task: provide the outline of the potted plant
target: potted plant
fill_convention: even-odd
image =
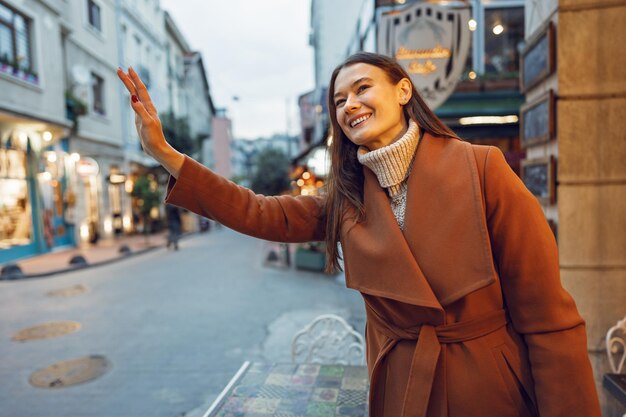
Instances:
[[[295,267],[298,269],[313,270],[311,271],[323,272],[326,264],[326,247],[324,242],[312,242],[308,243],[297,245],[295,256]]]
[[[143,231],[147,245],[149,242],[148,235],[151,231],[151,213],[153,209],[158,207],[161,201],[159,193],[155,186],[154,180],[145,175],[137,178],[134,184],[131,196],[137,198],[139,209],[143,222]]]
[[[13,63],[10,59],[8,55],[9,54],[3,53],[5,54],[0,55],[0,70],[3,72],[9,73],[13,74]]]
[[[74,95],[70,90],[66,90],[65,93],[66,111],[66,115],[67,119],[72,120],[76,126],[78,122],[78,117],[87,114],[88,109],[88,105],[83,101],[79,98]]]

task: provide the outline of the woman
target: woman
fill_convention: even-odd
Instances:
[[[329,108],[332,124],[331,167],[326,198],[306,196],[264,197],[237,186],[169,147],[163,136],[157,114],[140,79],[131,69],[129,77],[120,70],[119,74],[132,96],[132,103],[144,148],[172,174],[166,202],[179,205],[247,234],[269,240],[292,242],[327,240],[330,269],[338,267],[337,242],[342,244],[347,286],[362,292],[366,309],[367,360],[371,378],[370,417],[427,417],[601,416],[587,350],[585,327],[571,297],[560,286],[557,246],[540,207],[495,147],[469,145],[444,126],[420,98],[405,71],[394,61],[378,54],[360,53],[349,58],[334,71],[330,84]]]

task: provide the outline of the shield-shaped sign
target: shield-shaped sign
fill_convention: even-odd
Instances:
[[[377,48],[379,53],[394,57],[410,75],[414,85],[431,109],[435,109],[445,101],[452,92],[464,69],[469,48],[470,34],[468,23],[470,18],[470,8],[450,8],[429,4],[418,3],[401,10],[395,10],[382,15],[379,27]]]

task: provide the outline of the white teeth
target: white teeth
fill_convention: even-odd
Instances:
[[[351,127],[355,127],[358,123],[359,124],[364,121],[368,119],[371,115],[370,113],[370,115],[366,115],[359,118],[355,120],[350,123]]]

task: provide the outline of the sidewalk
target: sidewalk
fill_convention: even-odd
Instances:
[[[9,264],[17,264],[21,270],[21,275],[17,274],[13,276],[1,276],[0,279],[16,279],[42,277],[84,268],[102,265],[144,253],[165,246],[167,239],[167,231],[150,235],[147,239],[142,235],[127,236],[102,240],[95,245],[90,245],[79,248],[72,248],[44,254],[16,261]],[[71,265],[70,260],[77,256],[83,256],[85,263],[81,262]],[[10,263],[0,265],[0,270]],[[182,238],[190,234],[182,234]]]

